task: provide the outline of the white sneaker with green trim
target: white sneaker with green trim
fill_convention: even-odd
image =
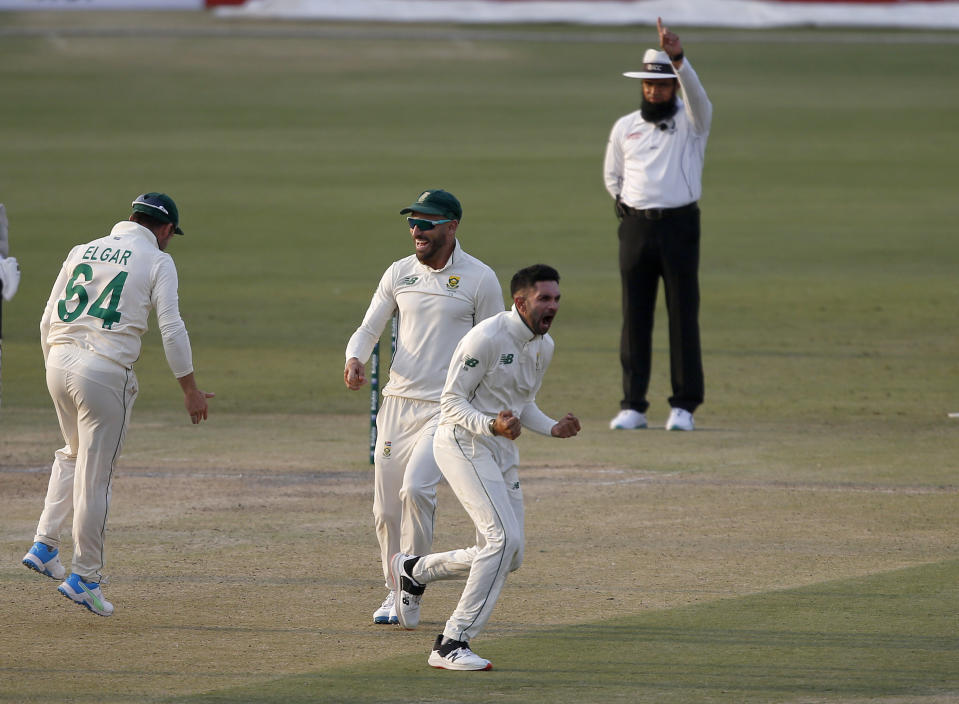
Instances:
[[[616,430],[621,429],[629,430],[636,429],[644,429],[648,427],[648,423],[645,414],[633,409],[622,409],[610,422],[610,429]]]
[[[76,574],[70,574],[64,582],[58,587],[58,591],[64,596],[94,613],[101,616],[110,616],[115,611],[112,603],[108,602],[104,596],[98,582],[86,582]]]
[[[694,430],[694,425],[693,416],[690,412],[680,408],[672,408],[669,418],[665,426],[665,430],[676,431],[690,431]]]

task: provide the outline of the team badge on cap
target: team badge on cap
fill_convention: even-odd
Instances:
[[[447,191],[440,189],[429,189],[421,192],[414,203],[400,211],[400,215],[415,212],[433,215],[438,215],[442,217],[459,221],[462,220],[462,207],[457,198]]]

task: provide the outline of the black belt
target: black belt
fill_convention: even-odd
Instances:
[[[622,208],[627,215],[644,218],[648,220],[660,220],[681,212],[691,210],[697,208],[697,203],[695,201],[686,205],[674,208],[660,208],[638,209],[627,206],[623,203]]]

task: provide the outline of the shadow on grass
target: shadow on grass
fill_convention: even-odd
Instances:
[[[453,672],[433,670],[426,665],[427,652],[379,654],[355,666],[279,678],[256,685],[167,700],[177,704],[220,702],[298,703],[303,702],[523,702],[529,704],[579,702],[760,702],[812,697],[816,702],[854,698],[959,695],[959,616],[959,559],[867,577],[635,615],[612,621],[568,627],[477,643],[477,650],[495,663],[492,672]]]

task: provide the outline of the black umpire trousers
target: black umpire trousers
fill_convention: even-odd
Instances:
[[[698,316],[700,298],[698,276],[700,241],[700,212],[696,202],[680,208],[644,211],[627,208],[619,226],[619,260],[622,284],[623,323],[620,349],[624,392],[621,408],[645,412],[649,405],[646,398],[650,378],[654,316],[659,280],[663,281],[669,324],[670,363],[672,395],[669,399],[670,406],[693,412],[704,401],[704,382]]]

